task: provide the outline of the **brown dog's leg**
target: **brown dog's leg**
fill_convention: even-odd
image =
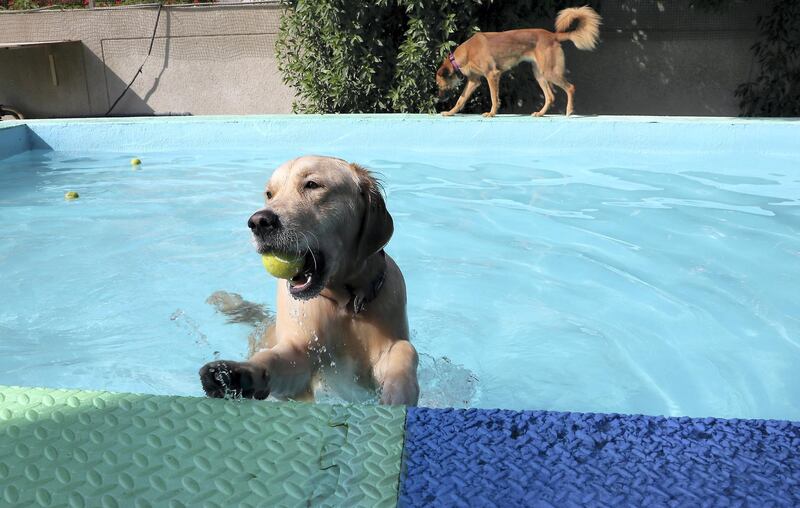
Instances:
[[[567,81],[563,76],[557,76],[550,80],[555,84],[564,90],[567,95],[567,99],[566,116],[570,116],[574,112],[573,103],[573,98],[575,90],[575,86]]]
[[[501,72],[497,70],[495,70],[486,75],[487,81],[490,89],[492,104],[490,112],[483,113],[483,117],[494,117],[499,109],[499,84]]]
[[[534,74],[541,89],[544,95],[545,99],[544,103],[542,107],[539,111],[533,113],[532,116],[539,117],[545,115],[554,100],[554,95],[551,87],[548,81],[536,70],[535,70]]]
[[[451,116],[461,111],[469,98],[477,87],[479,86],[480,82],[476,80],[470,79],[467,82],[466,86],[454,107],[448,111],[442,112],[442,116]]]

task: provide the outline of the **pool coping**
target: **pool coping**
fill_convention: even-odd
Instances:
[[[647,123],[739,123],[743,124],[762,123],[800,123],[800,117],[747,117],[699,116],[607,115],[581,115],[577,114],[566,117],[562,115],[547,115],[536,118],[522,114],[499,114],[492,118],[486,118],[479,115],[459,114],[452,117],[444,118],[437,114],[389,113],[365,113],[361,114],[332,113],[328,114],[266,114],[244,115],[183,115],[146,116],[74,117],[37,119],[7,120],[0,123],[0,128],[5,124],[12,125],[42,123],[77,123],[114,122],[136,123],[161,121],[172,122],[197,122],[218,121],[233,122],[254,120],[289,119],[303,120],[338,119],[345,118],[352,119],[390,121],[420,121],[434,119],[444,122],[478,122],[485,123],[515,121],[537,122],[558,121],[585,121]]]
[[[800,119],[761,119],[717,117],[585,116],[548,116],[541,118],[517,115],[503,115],[488,119],[473,114],[446,118],[436,115],[392,114],[332,115],[257,115],[251,116],[131,117],[25,120],[2,122],[0,130],[0,158],[19,153],[25,148],[75,152],[134,152],[141,153],[199,147],[204,151],[218,147],[229,149],[257,150],[266,145],[289,147],[299,152],[335,153],[342,144],[355,142],[372,150],[393,153],[400,151],[418,156],[455,152],[465,156],[496,150],[523,156],[543,152],[576,151],[650,153],[789,153],[800,132]],[[19,127],[27,130],[27,142],[20,139]]]

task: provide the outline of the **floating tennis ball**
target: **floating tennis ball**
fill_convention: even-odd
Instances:
[[[64,198],[67,200],[74,200],[79,198],[79,194],[74,191],[70,191],[65,193]]]
[[[304,263],[304,256],[298,256],[290,254],[273,252],[268,254],[262,255],[262,262],[268,273],[277,278],[286,279],[291,279],[295,276],[302,270]]]
[[[136,166],[141,165],[141,160],[138,158],[135,158],[131,159],[131,164],[132,166]]]

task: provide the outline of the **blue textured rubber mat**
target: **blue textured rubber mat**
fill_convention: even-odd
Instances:
[[[451,506],[498,507],[531,506],[800,506],[800,423],[777,421],[704,419],[499,410],[441,410],[408,408],[403,471],[401,479],[400,506],[412,507]]]

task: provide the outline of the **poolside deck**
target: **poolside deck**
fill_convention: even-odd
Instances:
[[[703,419],[526,411],[466,410],[260,402],[0,386],[0,500],[12,506],[366,506],[729,506],[795,506],[800,504],[800,423],[781,421]]]
[[[800,423],[783,421],[683,418],[532,411],[410,409],[406,425],[404,474],[402,478],[400,501],[401,506],[752,506],[797,506],[800,502]]]

